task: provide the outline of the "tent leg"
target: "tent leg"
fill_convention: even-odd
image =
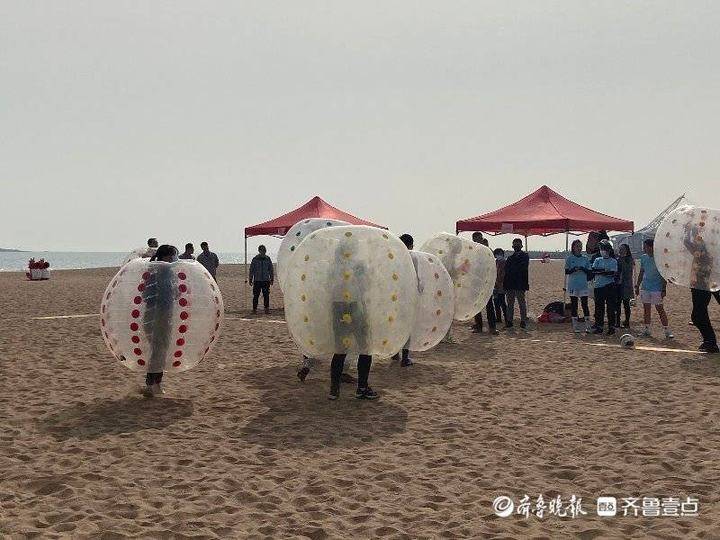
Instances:
[[[245,290],[245,298],[248,298],[248,280],[249,274],[248,275],[247,255],[247,235],[245,235],[244,240],[244,260],[245,280],[244,284]]]
[[[567,299],[567,289],[568,277],[565,273],[564,275],[563,298],[563,309],[564,311]],[[569,247],[569,231],[566,231],[566,247],[565,245],[566,257]]]

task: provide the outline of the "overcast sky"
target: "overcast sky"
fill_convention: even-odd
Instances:
[[[26,249],[128,251],[152,235],[175,244],[208,239],[215,251],[242,251],[242,228],[286,212],[316,194],[349,211],[423,240],[436,231],[454,231],[454,221],[496,209],[546,184],[580,203],[643,225],[682,191],[707,206],[720,207],[720,2],[518,1],[325,1],[249,2],[0,0],[0,246]],[[565,239],[531,240],[531,247],[560,247]]]

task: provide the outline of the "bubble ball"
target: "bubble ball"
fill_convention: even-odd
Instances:
[[[123,266],[110,282],[103,296],[101,306],[101,332],[106,345],[115,358],[131,370],[141,372],[181,372],[191,369],[207,356],[220,334],[224,308],[222,296],[216,283],[204,267],[195,261],[151,262],[146,259],[135,259]]]
[[[683,205],[670,212],[661,223],[656,232],[654,246],[654,257],[659,271],[668,282],[687,287],[710,291],[720,290],[720,210],[688,205]]]
[[[633,335],[629,334],[623,334],[620,338],[620,343],[623,347],[628,348],[633,348],[635,344],[635,340]]]
[[[348,225],[348,223],[340,220],[315,218],[303,220],[297,223],[290,228],[284,237],[279,248],[276,263],[276,270],[279,287],[283,290],[283,284],[285,279],[287,266],[295,251],[304,238],[311,233],[324,228],[333,226]]]
[[[418,295],[416,274],[409,251],[397,237],[388,231],[368,226],[334,226],[321,229],[308,235],[300,244],[288,264],[284,294],[286,318],[290,334],[305,355],[315,358],[322,358],[336,353],[367,354],[385,358],[399,351],[407,341],[414,324]]]
[[[465,321],[471,319],[485,307],[492,294],[496,278],[496,268],[494,256],[488,247],[448,233],[440,233],[429,239],[420,250],[435,255],[442,261],[452,280],[455,288],[455,303],[454,320]]]
[[[454,286],[449,274],[438,257],[434,255],[412,250],[410,254],[416,269],[419,299],[417,306],[415,322],[412,330],[408,348],[413,351],[425,351],[437,345],[446,334],[452,323],[454,315]]]

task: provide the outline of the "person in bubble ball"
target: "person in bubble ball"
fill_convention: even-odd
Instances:
[[[152,273],[142,294],[147,306],[143,320],[143,329],[152,345],[152,354],[149,360],[145,383],[144,394],[147,398],[164,394],[162,383],[165,357],[169,346],[172,330],[171,325],[174,296],[175,277],[169,266],[161,265],[156,272]],[[171,245],[161,245],[149,261],[171,263],[178,261],[178,249]]]
[[[720,295],[717,291],[713,293],[709,291],[713,265],[713,260],[707,249],[707,247],[696,226],[688,224],[685,228],[685,235],[684,244],[687,250],[693,255],[692,273],[692,282],[695,287],[691,287],[692,312],[691,317],[692,322],[701,334],[703,340],[698,350],[713,354],[720,353],[715,332],[708,313],[708,307],[713,295],[720,303]]]

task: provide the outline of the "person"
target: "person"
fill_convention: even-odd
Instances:
[[[503,288],[507,296],[508,310],[507,308],[506,328],[513,328],[514,308],[515,301],[517,298],[520,314],[520,328],[526,328],[527,318],[527,314],[526,293],[529,289],[529,279],[528,275],[529,267],[529,257],[527,253],[522,250],[523,246],[523,241],[519,238],[515,238],[512,242],[512,246],[514,253],[509,256],[505,263],[505,272],[503,282]]]
[[[195,258],[193,255],[194,251],[194,247],[192,243],[187,243],[185,246],[185,250],[179,257],[179,259],[186,260],[194,260]]]
[[[489,332],[494,335],[499,334],[496,327],[497,321],[495,309],[493,302],[493,297],[491,296],[486,305],[486,311],[488,322]],[[482,333],[483,329],[483,321],[482,310],[474,316],[474,324],[472,326],[472,333]],[[472,236],[473,241],[481,244],[489,248],[489,243],[480,232],[475,232]]]
[[[667,283],[658,270],[654,258],[654,239],[646,239],[643,243],[643,254],[640,258],[640,269],[635,288],[635,294],[640,296],[640,301],[643,303],[645,327],[641,335],[647,337],[652,335],[650,330],[651,320],[651,306],[655,306],[661,321],[666,339],[671,339],[674,337],[668,325],[668,318],[663,306],[663,300],[666,294]]]
[[[630,302],[634,297],[634,292],[633,288],[635,263],[628,244],[621,244],[619,248],[618,257],[618,282],[616,286],[617,297],[615,327],[629,328],[630,324],[631,310]],[[624,320],[621,325],[621,312],[624,308],[625,315]]]
[[[257,313],[258,301],[262,291],[265,314],[269,314],[269,293],[270,287],[274,282],[274,272],[272,260],[266,253],[266,246],[260,245],[258,249],[258,253],[252,260],[249,272],[249,283],[253,288],[253,313]]]
[[[217,281],[216,277],[217,269],[219,266],[219,261],[218,256],[214,253],[210,251],[208,243],[204,240],[201,244],[201,248],[202,252],[197,256],[197,261],[204,266],[211,275],[215,281]]]
[[[141,257],[144,258],[149,258],[153,257],[158,249],[158,239],[152,237],[147,240],[147,248],[145,252]]]
[[[699,350],[709,353],[715,354],[720,352],[718,347],[717,340],[708,312],[708,307],[713,295],[720,304],[720,291],[710,292],[710,279],[712,274],[713,260],[708,252],[706,244],[697,227],[689,224],[685,227],[685,235],[684,244],[693,257],[691,281],[692,285],[691,290],[692,309],[691,318],[692,322],[701,334],[702,340]]]
[[[596,319],[593,333],[602,335],[606,310],[607,314],[608,327],[607,334],[611,335],[615,334],[615,329],[614,325],[615,321],[616,303],[615,290],[615,276],[618,270],[617,261],[614,257],[612,247],[608,240],[602,240],[599,244],[600,257],[595,259],[591,268],[594,278],[594,286],[595,302],[596,308],[595,313]]]
[[[144,393],[145,397],[153,397],[165,393],[162,386],[165,359],[172,334],[172,316],[174,301],[174,274],[168,266],[162,265],[152,272],[146,282],[142,294],[147,307],[143,319],[143,327],[150,342],[152,352],[148,362],[148,370],[146,374]],[[150,260],[167,263],[172,263],[178,260],[176,247],[169,245],[160,245]]]
[[[496,264],[496,279],[493,292],[493,301],[496,313],[496,321],[499,322],[507,321],[507,306],[505,298],[505,293],[503,287],[503,282],[505,270],[505,251],[501,248],[496,248],[493,252]]]
[[[590,268],[590,261],[582,252],[583,244],[578,238],[571,243],[571,252],[565,260],[565,274],[567,278],[566,286],[571,303],[571,312],[572,328],[575,333],[580,333],[589,330],[589,308],[588,303],[589,291],[588,282],[589,278],[592,274]],[[580,301],[583,313],[583,317],[578,317],[578,301]]]
[[[400,367],[407,367],[413,365],[414,361],[410,358],[409,353],[410,352],[408,348],[410,342],[409,338],[408,341],[400,352],[395,354],[393,357],[394,361],[400,359]],[[400,236],[400,239],[407,248],[409,250],[413,250],[414,246],[414,238],[409,234],[406,233]],[[414,258],[413,263],[415,266],[416,275],[417,273],[417,264]],[[418,279],[418,292],[422,292],[420,289],[420,284]]]

